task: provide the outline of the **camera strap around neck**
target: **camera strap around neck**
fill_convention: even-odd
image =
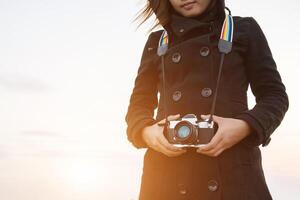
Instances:
[[[209,123],[213,121],[213,117],[215,110],[216,100],[220,82],[222,69],[225,55],[226,54],[230,53],[232,49],[232,45],[234,28],[233,18],[229,9],[226,7],[227,11],[228,9],[229,14],[226,13],[218,45],[219,52],[221,53],[221,57],[218,74],[216,86],[210,113]],[[165,74],[164,59],[164,55],[167,53],[169,40],[168,35],[166,30],[163,30],[163,32],[160,38],[157,50],[157,54],[161,57],[162,68],[163,84],[164,99],[163,100],[165,112],[165,121],[166,121],[165,125],[168,125],[169,122],[167,118],[167,111],[165,93],[166,89],[165,82]]]

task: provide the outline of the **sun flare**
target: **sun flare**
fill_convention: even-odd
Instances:
[[[101,166],[101,163],[94,159],[89,159],[79,158],[77,159],[67,160],[61,161],[61,160],[56,163],[56,170],[58,175],[63,181],[67,186],[79,192],[79,191],[83,192],[88,191],[95,191],[101,189],[104,185],[107,180],[105,175],[103,166]]]

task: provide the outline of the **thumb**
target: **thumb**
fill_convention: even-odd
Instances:
[[[222,117],[221,117],[214,115],[212,117],[214,122],[218,123],[218,124],[222,121]],[[204,119],[208,119],[210,117],[210,113],[209,115],[201,115],[201,118]]]
[[[179,118],[180,116],[180,114],[175,114],[177,115],[170,115],[167,117],[168,121],[174,120]],[[165,118],[163,119],[162,120],[158,122],[158,124],[162,124],[166,122],[166,119]]]
[[[172,120],[178,119],[180,116],[180,114],[175,114],[177,115],[169,115],[168,118],[169,121]]]
[[[209,118],[211,116],[209,115],[201,115],[201,118],[204,120]]]

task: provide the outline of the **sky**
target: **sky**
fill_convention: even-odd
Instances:
[[[119,199],[136,200],[138,195],[144,150],[137,150],[127,141],[125,116],[144,45],[148,36],[147,31],[154,21],[148,22],[137,29],[138,23],[132,21],[146,0],[123,1],[83,0],[25,0],[0,0],[0,153],[0,192],[2,200],[63,200],[104,199],[115,200]],[[300,110],[299,79],[300,69],[298,68],[300,24],[296,19],[300,19],[300,14],[297,9],[300,5],[299,1],[293,0],[287,1],[229,0],[225,2],[231,10],[233,15],[254,17],[263,29],[289,96],[290,106],[283,121],[273,134],[271,143],[266,147],[262,147],[263,165],[267,183],[274,199],[285,199],[296,200],[300,183],[300,130],[297,116]],[[253,96],[249,90],[250,107],[255,104]]]

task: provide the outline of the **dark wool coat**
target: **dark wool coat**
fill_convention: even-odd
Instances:
[[[288,108],[288,97],[265,37],[258,23],[251,17],[234,17],[235,28],[233,39],[233,50],[225,58],[215,112],[218,116],[245,120],[252,128],[253,132],[239,143],[226,150],[216,158],[197,153],[192,149],[179,157],[169,157],[148,147],[144,158],[144,164],[140,194],[140,200],[264,200],[272,199],[266,183],[262,167],[260,145],[266,146],[271,140],[270,136],[281,122]],[[182,116],[188,113],[195,113],[199,118],[201,114],[209,114],[217,78],[220,59],[220,54],[217,47],[224,17],[219,17],[210,22],[187,18],[177,15],[172,15],[172,23],[168,26],[164,27],[168,32],[170,40],[169,48],[165,57],[166,87],[165,95],[162,89],[162,77],[161,60],[156,53],[158,43],[162,30],[152,32],[145,45],[126,116],[128,138],[137,149],[147,147],[141,136],[141,129],[163,119],[165,110],[163,106],[163,96],[167,100],[167,115],[178,114]],[[248,109],[247,98],[247,91],[249,84],[256,99],[256,104],[252,109]],[[154,111],[157,107],[157,114],[154,119]],[[158,101],[158,92],[160,97]]]

